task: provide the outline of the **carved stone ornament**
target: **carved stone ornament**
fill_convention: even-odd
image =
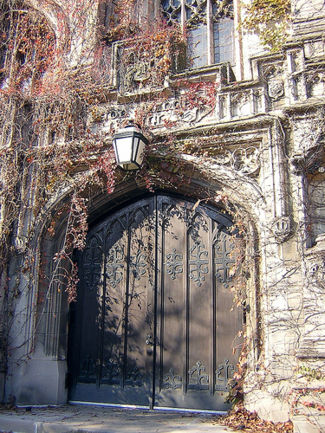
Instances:
[[[110,138],[114,130],[118,129],[123,121],[127,119],[134,118],[134,108],[129,104],[122,104],[116,105],[102,104],[91,107],[88,119],[88,123],[94,133],[100,131],[108,134]]]
[[[146,81],[150,78],[149,64],[142,61],[137,63],[129,65],[126,69],[125,74],[123,78],[123,88],[125,92],[131,92],[135,90],[139,85],[143,86]]]
[[[271,99],[276,100],[277,100],[284,96],[284,84],[283,80],[277,79],[273,79],[268,82],[268,94]]]
[[[114,51],[115,55],[114,72],[115,79],[114,80],[117,86],[119,93],[123,94],[128,93],[132,93],[145,90],[151,86],[155,87],[163,84],[159,81],[157,72],[158,58],[143,59],[143,49],[139,46],[130,44],[130,41],[126,42],[115,42]]]
[[[274,101],[279,99],[284,96],[284,82],[282,78],[284,73],[283,62],[281,61],[279,62],[274,62],[268,63],[261,65],[261,78],[267,83],[267,87],[268,95]]]
[[[259,171],[260,167],[260,154],[259,149],[252,147],[247,148],[237,149],[232,154],[233,164],[233,168],[235,168],[239,173],[244,175],[249,174],[255,174]]]
[[[323,158],[324,151],[323,144],[317,143],[312,147],[305,152],[297,153],[291,157],[291,161],[295,174],[306,173],[315,173],[316,171],[323,172],[322,162]]]
[[[310,264],[308,269],[307,272],[307,277],[310,282],[311,283],[315,284],[318,286],[322,286],[320,287],[325,288],[325,258],[323,258],[319,257],[319,259],[314,261]]]
[[[240,174],[243,175],[257,175],[260,169],[260,152],[259,148],[252,147],[237,149],[234,151],[227,150],[226,152],[220,155],[214,156],[214,160],[221,165],[229,166]]]
[[[14,242],[17,252],[22,253],[26,250],[28,238],[27,240],[26,236],[20,235],[16,237]]]
[[[277,77],[279,77],[283,76],[284,70],[282,60],[278,62],[265,63],[262,65],[261,71],[261,75],[264,80],[269,81],[277,79]]]
[[[324,71],[319,72],[310,74],[306,78],[306,83],[307,93],[309,97],[316,96],[320,96],[323,94],[325,77]]]
[[[281,243],[285,242],[288,238],[290,238],[293,233],[293,226],[291,218],[288,216],[282,216],[275,219],[272,224],[272,231],[274,235],[277,242]]]
[[[325,234],[320,234],[316,239],[316,245],[307,252],[306,257],[308,259],[307,266],[307,281],[314,286],[317,286],[324,290],[325,286]]]

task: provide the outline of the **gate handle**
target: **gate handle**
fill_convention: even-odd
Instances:
[[[146,341],[145,339],[146,345],[154,345],[154,343],[152,335],[148,334],[147,333]]]

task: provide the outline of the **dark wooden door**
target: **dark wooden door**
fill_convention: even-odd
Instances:
[[[87,247],[79,259],[80,277],[80,287],[77,302],[71,310],[71,323],[69,365],[72,381],[70,400],[144,406],[220,410],[226,409],[227,383],[234,371],[238,353],[233,353],[235,338],[241,326],[240,312],[233,308],[232,295],[229,286],[231,269],[234,262],[231,232],[231,221],[226,215],[201,206],[196,207],[190,202],[161,194],[147,198],[116,212],[89,232]]]

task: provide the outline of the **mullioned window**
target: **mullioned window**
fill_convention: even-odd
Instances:
[[[180,24],[187,35],[187,57],[191,67],[197,68],[218,63],[228,62],[233,63],[234,28],[233,21],[233,5],[231,1],[207,0],[163,0],[162,3],[163,12],[168,24]]]

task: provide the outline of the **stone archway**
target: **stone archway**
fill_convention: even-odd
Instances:
[[[71,381],[71,371],[67,373],[67,331],[69,327],[68,306],[64,292],[64,285],[58,286],[54,283],[49,288],[49,282],[53,277],[54,255],[60,250],[65,231],[71,189],[64,189],[54,196],[44,211],[45,218],[40,218],[35,232],[34,245],[36,250],[33,289],[23,301],[28,308],[26,327],[29,339],[15,351],[14,356],[20,359],[26,353],[30,354],[27,362],[15,368],[15,375],[10,388],[21,404],[52,404],[65,403],[67,399],[67,386]],[[119,184],[111,195],[94,190],[90,193],[89,216],[90,232],[107,217],[127,208],[130,204],[149,196],[145,189],[131,181],[127,183]],[[255,363],[259,355],[259,337],[257,325],[258,307],[256,294],[259,276],[258,263],[253,264],[254,258],[250,264],[244,284],[247,288],[247,306],[246,313],[248,326],[246,328],[250,343],[247,349],[250,354],[250,363]],[[213,195],[218,196],[221,191],[232,198],[232,203],[237,203],[242,210],[242,215],[246,214],[255,215],[247,202],[243,203],[243,198],[238,192],[243,190],[229,190],[232,184],[222,171],[223,185],[217,180],[210,179],[209,183],[199,181],[197,177],[188,185],[181,186],[179,192],[196,198],[181,201],[186,202],[191,209],[195,208],[195,203],[199,196],[208,190],[213,204]],[[226,356],[219,362],[209,368],[209,385],[216,382],[217,373],[221,385],[230,373],[227,360],[233,364]],[[254,224],[250,222],[247,226],[248,242],[246,246],[246,256],[255,257],[256,239]],[[203,207],[214,221],[221,217],[226,218],[231,226],[231,220],[223,208],[215,204]],[[153,380],[156,387],[161,377],[152,376],[149,405],[156,404],[153,400]],[[55,236],[51,236],[48,230],[53,221],[55,217]],[[219,390],[222,398],[226,396],[226,392]],[[195,367],[196,362],[188,367],[188,371]],[[177,377],[169,379],[165,379],[177,382]],[[172,375],[181,376],[174,370]],[[173,197],[166,192],[161,195]],[[164,376],[171,372],[169,367]],[[158,350],[156,349],[156,359],[158,359]],[[182,406],[194,406],[186,403]],[[212,407],[209,403],[204,407]],[[259,203],[257,197],[254,203]],[[211,217],[213,213],[217,218]],[[215,371],[220,367],[219,373]],[[253,364],[250,369],[255,369]],[[45,388],[44,383],[49,383]],[[214,377],[212,383],[210,377]],[[23,342],[24,337],[21,332]]]

